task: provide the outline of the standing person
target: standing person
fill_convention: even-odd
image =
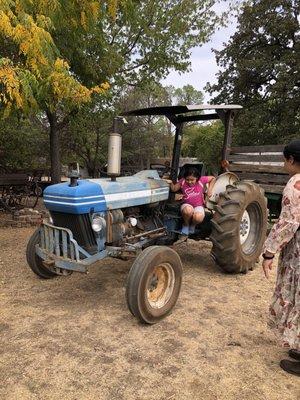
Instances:
[[[207,195],[209,198],[211,195],[212,188],[215,182],[215,176],[204,176],[200,177],[200,173],[198,169],[190,166],[184,173],[184,177],[175,184],[171,183],[170,189],[175,192],[181,189],[182,193],[182,200],[181,211],[184,222],[181,233],[185,235],[192,234],[195,232],[195,226],[203,221],[205,216],[204,203],[204,185],[209,184]]]
[[[289,373],[300,376],[300,227],[300,140],[294,140],[284,148],[283,154],[285,159],[284,166],[286,170],[291,176],[283,192],[282,205],[281,213],[277,223],[273,227],[264,245],[263,261],[262,266],[267,279],[269,276],[269,272],[273,266],[273,259],[275,254],[280,251],[279,262],[277,272],[277,280],[269,311],[270,311],[270,326],[275,332],[284,347],[289,348],[289,356],[298,361],[281,360],[280,367]]]

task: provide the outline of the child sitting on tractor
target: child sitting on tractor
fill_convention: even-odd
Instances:
[[[187,235],[195,233],[195,227],[202,222],[205,216],[205,212],[204,208],[205,204],[204,193],[204,185],[208,184],[207,195],[209,197],[211,196],[213,187],[215,182],[215,176],[201,176],[198,168],[190,167],[185,172],[183,177],[176,184],[170,182],[171,191],[176,192],[180,190],[182,193],[179,199],[182,200],[181,211],[183,219],[182,234]]]

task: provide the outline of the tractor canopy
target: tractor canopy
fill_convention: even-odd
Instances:
[[[158,115],[164,115],[175,125],[182,123],[196,121],[203,121],[220,119],[223,120],[226,113],[231,112],[237,111],[243,108],[242,106],[238,105],[211,105],[204,104],[200,105],[188,105],[166,106],[151,107],[147,108],[133,110],[122,113],[122,115],[135,116]],[[202,113],[206,110],[214,110],[214,113],[206,114]]]
[[[173,150],[171,170],[171,179],[176,182],[181,149],[183,130],[184,124],[190,122],[215,120],[219,119],[224,123],[225,131],[222,153],[222,165],[226,165],[227,157],[231,147],[233,122],[237,112],[243,108],[242,106],[230,104],[228,105],[213,105],[201,104],[199,105],[183,105],[171,106],[151,107],[123,112],[122,115],[127,116],[144,116],[155,115],[167,117],[176,128]],[[212,111],[214,112],[204,113],[204,111]]]

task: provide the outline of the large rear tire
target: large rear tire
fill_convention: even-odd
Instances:
[[[239,181],[232,185],[227,186],[226,191],[220,194],[219,198],[212,221],[212,232],[210,238],[213,244],[212,255],[216,262],[224,271],[232,273],[246,273],[253,268],[261,252],[265,238],[267,229],[267,201],[261,188],[256,183],[245,181]]]
[[[29,240],[27,245],[26,252],[27,263],[33,272],[40,277],[44,279],[50,279],[56,276],[57,276],[57,274],[51,270],[46,267],[43,263],[43,260],[37,255],[35,249],[37,243],[38,245],[39,241],[39,229],[37,229],[33,234]]]
[[[173,250],[165,246],[150,246],[143,251],[135,260],[130,270],[128,277],[126,291],[126,296],[128,307],[132,314],[142,322],[149,324],[153,324],[159,321],[168,315],[176,304],[180,291],[182,279],[182,264],[179,255]]]

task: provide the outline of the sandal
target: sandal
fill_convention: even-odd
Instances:
[[[280,367],[285,371],[289,373],[300,377],[300,362],[294,362],[287,360],[281,360],[280,363]]]
[[[288,351],[289,357],[290,357],[296,360],[299,360],[300,362],[300,351],[294,350],[295,349],[291,349]]]

